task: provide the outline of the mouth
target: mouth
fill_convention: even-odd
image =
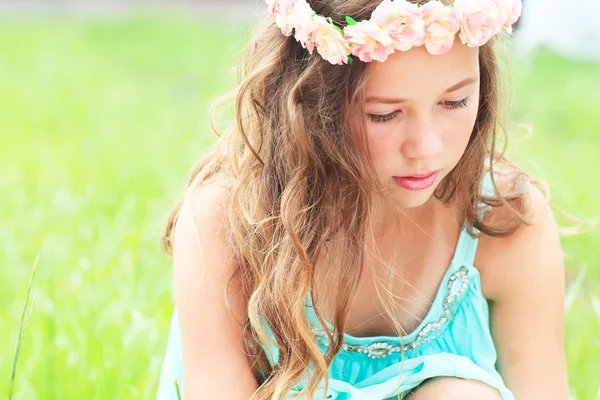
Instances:
[[[400,179],[409,178],[420,179],[429,177],[433,174],[437,173],[439,171],[433,171],[423,174],[416,174],[408,176],[399,177]]]
[[[419,190],[423,190],[428,188],[435,183],[440,171],[434,171],[424,174],[417,174],[409,176],[398,177],[394,176],[393,178],[396,183],[400,186],[406,189],[415,191]]]

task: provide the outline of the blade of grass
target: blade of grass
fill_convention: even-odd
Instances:
[[[579,273],[575,280],[568,285],[566,289],[566,293],[564,303],[565,312],[569,311],[576,297],[579,293],[583,282],[586,276],[587,272],[587,266],[585,263],[580,269]]]
[[[29,302],[34,279],[40,255],[38,254],[34,263],[28,287],[25,303],[23,307],[18,335],[16,345],[15,354],[13,358],[9,384],[8,399],[12,400],[13,387],[16,374],[16,368],[20,352],[20,350],[26,331],[28,323],[31,317],[35,300],[35,295],[29,306]]]
[[[180,390],[180,386],[177,378],[176,380],[175,378],[174,383],[176,390],[176,392],[178,400],[182,400],[181,392]]]

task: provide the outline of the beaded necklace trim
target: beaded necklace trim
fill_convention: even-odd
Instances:
[[[344,352],[364,354],[373,359],[385,357],[395,353],[414,351],[420,346],[431,341],[437,337],[454,315],[455,310],[456,300],[466,292],[468,285],[468,268],[463,266],[457,272],[450,276],[447,285],[448,293],[443,302],[443,312],[441,317],[437,321],[429,323],[420,330],[415,339],[409,342],[401,344],[396,344],[386,341],[382,341],[374,342],[368,345],[349,344],[345,343],[341,346]],[[312,331],[320,344],[328,345],[328,338],[325,330],[315,326]],[[460,284],[458,290],[454,287],[457,280]]]

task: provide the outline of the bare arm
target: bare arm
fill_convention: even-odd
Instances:
[[[548,400],[565,400],[569,399],[564,345],[563,321],[564,317],[564,274],[563,257],[557,229],[552,213],[538,189],[531,186],[532,213],[539,216],[538,223],[533,226],[522,225],[510,238],[485,239],[492,242],[486,264],[482,283],[486,296],[492,300],[491,314],[493,335],[498,352],[498,366],[501,374],[517,400],[541,399]]]
[[[258,386],[250,370],[250,363],[242,348],[242,328],[225,306],[224,292],[232,267],[225,245],[223,205],[226,189],[211,184],[200,189],[183,208],[174,231],[173,264],[175,300],[178,310],[181,334],[184,392],[186,400],[203,399],[249,399]],[[237,297],[231,293],[230,297],[237,319],[245,321],[246,300],[238,293]]]

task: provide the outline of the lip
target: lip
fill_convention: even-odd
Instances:
[[[435,183],[439,174],[439,170],[424,174],[401,177],[393,177],[394,181],[400,186],[406,189],[415,191],[427,189]]]
[[[428,177],[437,172],[438,171],[433,171],[425,174],[412,174],[414,175],[399,177],[402,178],[424,178]]]

